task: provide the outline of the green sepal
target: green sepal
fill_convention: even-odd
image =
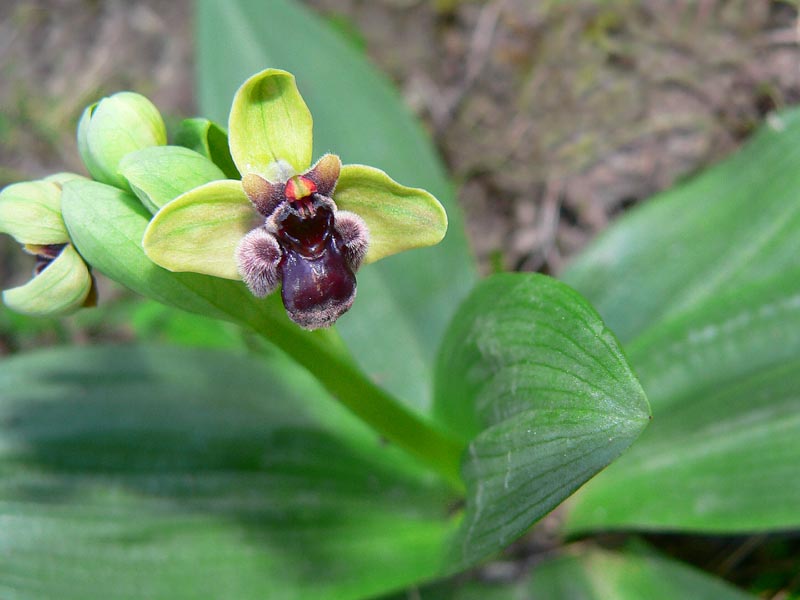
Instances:
[[[145,231],[143,246],[148,257],[157,264],[173,272],[195,272],[235,280],[241,279],[235,257],[235,250],[241,239],[263,219],[254,209],[243,190],[240,181],[222,180],[213,182],[189,191],[168,204],[156,214]]]
[[[5,188],[0,194],[0,232],[9,234],[22,244],[46,245],[67,243],[69,239],[61,214],[61,188],[55,183],[48,181],[33,181],[13,184]]]
[[[173,273],[155,264],[145,255],[142,240],[151,216],[134,195],[111,186],[92,181],[70,182],[64,188],[62,207],[65,222],[73,242],[87,262],[108,277],[137,293],[167,305],[205,316],[234,322],[274,339],[282,348],[312,347],[318,350],[331,343],[325,331],[309,333],[298,328],[287,316],[278,293],[263,299],[254,297],[243,283],[192,273]]]
[[[77,174],[69,172],[58,172],[44,177],[44,181],[53,182],[60,186],[64,186],[67,182],[77,180],[88,180],[84,176]]]
[[[166,144],[166,130],[164,122],[157,108],[144,96],[131,92],[120,92],[86,108],[80,120],[78,128],[78,148],[85,165],[95,180],[128,190],[126,179],[119,173],[119,164],[122,158],[129,153],[148,147]]]
[[[92,288],[92,279],[88,269],[80,256],[71,244],[67,244],[52,263],[25,285],[4,291],[2,295],[4,303],[14,311],[31,316],[52,316],[68,314],[77,310],[83,306]]]
[[[447,216],[443,207],[434,196],[424,190],[402,186],[379,169],[362,165],[345,165],[342,169],[334,194],[334,199],[339,209],[358,214],[367,224],[370,237],[369,250],[363,263],[368,264],[396,253],[411,249],[435,245],[442,240],[447,230]]]
[[[226,178],[233,179],[240,179],[241,175],[233,161],[230,151],[227,133],[221,126],[214,122],[204,118],[190,118],[182,121],[175,136],[175,144],[191,149],[210,159],[215,164],[225,173]]]
[[[126,155],[120,163],[120,172],[128,182],[132,190],[150,212],[154,214],[165,205],[187,191],[213,181],[225,179],[224,173],[209,159],[195,151],[179,146],[156,146],[143,149]]]
[[[296,172],[302,172],[311,165],[312,151],[312,116],[297,88],[294,76],[284,70],[268,69],[249,78],[236,92],[230,114],[228,131],[231,154],[240,174],[255,173],[273,182],[287,177],[286,163]]]

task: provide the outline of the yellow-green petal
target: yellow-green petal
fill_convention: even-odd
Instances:
[[[92,288],[92,280],[87,267],[80,256],[71,244],[67,244],[56,259],[39,274],[26,284],[3,292],[3,301],[8,307],[17,312],[33,316],[51,316],[68,314],[77,310],[83,306]]]
[[[286,178],[285,167],[279,167],[280,161],[288,163],[295,172],[302,172],[310,166],[312,155],[312,116],[297,88],[294,76],[284,70],[268,69],[248,79],[236,92],[230,114],[228,132],[231,154],[240,174],[256,173],[273,182]]]
[[[150,212],[155,213],[162,207],[182,194],[192,189],[213,181],[226,179],[222,170],[209,159],[195,151],[179,146],[154,146],[131,153],[125,156],[120,163],[119,171],[127,180],[132,190]]]
[[[155,263],[173,272],[195,272],[230,279],[241,279],[235,257],[235,250],[241,239],[264,219],[254,209],[243,190],[240,181],[230,180],[213,181],[183,194],[162,208],[155,216],[146,229],[143,241],[145,253]]]
[[[400,185],[379,169],[362,165],[345,165],[342,169],[333,197],[338,209],[354,212],[364,219],[369,229],[370,242],[364,265],[409,249],[435,245],[443,239],[447,229],[447,216],[443,207],[434,196],[424,190]]]
[[[93,177],[98,181],[124,189],[128,189],[126,181],[119,172],[119,164],[122,158],[129,153],[148,147],[166,144],[166,129],[162,118],[157,108],[144,96],[131,92],[119,92],[87,108],[80,119],[78,130],[78,148],[85,165]]]
[[[69,239],[61,214],[61,187],[55,183],[47,181],[33,181],[13,184],[5,188],[0,194],[0,232],[9,234],[22,244],[46,245],[67,243]]]

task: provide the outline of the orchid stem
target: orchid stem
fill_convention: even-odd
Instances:
[[[463,443],[428,422],[402,404],[394,397],[371,381],[357,365],[336,330],[332,328],[306,332],[289,323],[286,324],[286,331],[276,332],[274,321],[268,331],[257,331],[279,347],[313,374],[336,399],[383,437],[410,453],[440,474],[458,492],[463,493],[464,486],[460,473],[461,456],[465,448]]]

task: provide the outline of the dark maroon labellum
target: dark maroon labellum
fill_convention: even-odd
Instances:
[[[355,275],[345,259],[343,241],[334,227],[334,216],[332,210],[320,205],[307,218],[295,213],[288,214],[284,220],[278,223],[277,239],[283,251],[278,267],[281,275],[282,285],[281,293],[285,308],[293,320],[306,327],[316,327],[333,322],[351,306],[356,290]]]

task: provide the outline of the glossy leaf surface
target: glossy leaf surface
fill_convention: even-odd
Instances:
[[[0,596],[39,600],[236,598],[241,600],[279,596],[283,598],[364,598],[431,576],[448,526],[443,518],[448,494],[402,453],[385,445],[286,359],[268,364],[237,354],[144,347],[68,348],[5,360],[0,366],[0,510],[4,518],[0,536]]]
[[[800,460],[800,379],[800,272],[797,265],[800,234],[800,110],[774,116],[739,153],[683,185],[656,198],[624,218],[567,271],[565,278],[598,304],[600,312],[629,339],[626,350],[653,405],[654,423],[630,451],[573,498],[566,525],[570,531],[630,528],[739,532],[800,526],[800,487],[793,475]]]
[[[510,274],[494,276],[482,282],[459,310],[445,338],[436,369],[436,413],[442,422],[450,424],[469,443],[463,469],[467,490],[467,504],[462,526],[453,548],[455,560],[464,566],[503,548],[624,451],[637,438],[649,420],[649,408],[642,389],[630,369],[614,337],[595,312],[575,291],[554,280],[540,275]]]

